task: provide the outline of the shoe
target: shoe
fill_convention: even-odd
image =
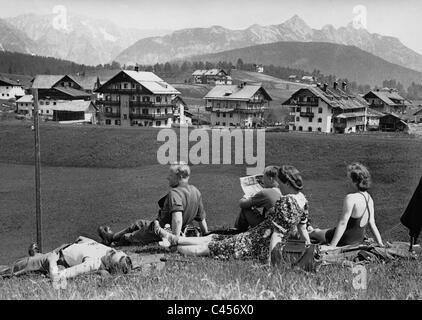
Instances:
[[[29,246],[28,251],[29,256],[35,256],[35,254],[40,253],[40,251],[38,245],[35,243],[33,243]]]
[[[112,244],[113,240],[113,234],[109,226],[100,226],[98,229],[98,233],[102,240],[103,244],[109,246]]]

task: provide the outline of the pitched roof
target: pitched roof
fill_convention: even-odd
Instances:
[[[391,91],[386,89],[383,89],[378,91],[376,90],[371,91],[364,96],[365,97],[366,97],[371,94],[375,95],[377,97],[382,100],[382,101],[388,105],[398,105],[393,101],[390,99],[399,100],[406,100],[395,91]]]
[[[132,79],[148,90],[154,94],[182,94],[172,86],[156,75],[152,72],[140,71],[136,71],[122,70],[113,77],[108,80],[99,88],[97,90],[101,88],[106,85],[116,77],[122,73],[124,73]]]
[[[69,74],[69,77],[77,83],[85,90],[94,90],[98,79],[98,77],[94,75],[95,76],[76,76],[72,75],[71,77]]]
[[[209,69],[211,70],[207,70],[205,73],[206,77],[207,75],[212,76],[219,74],[217,73],[224,72],[226,75],[227,73],[222,69]]]
[[[3,83],[7,84],[5,85],[20,86],[20,83],[19,83],[15,81],[0,75],[0,84]]]
[[[422,108],[420,108],[420,109],[416,111],[413,115],[418,115],[422,113]]]
[[[204,70],[198,69],[199,70],[195,70],[192,74],[194,76],[200,76],[204,75],[207,71],[208,70]]]
[[[239,100],[248,101],[261,89],[267,100],[272,101],[272,99],[270,96],[261,85],[255,85],[247,84],[242,87],[235,85],[219,85],[214,87],[203,99],[212,99],[235,100]]]
[[[68,87],[55,87],[54,89],[56,90],[72,97],[87,97],[85,98],[91,97],[91,94],[88,93],[84,91]]]
[[[293,100],[296,95],[300,92],[308,90],[316,96],[320,98],[329,105],[334,108],[339,108],[343,110],[347,110],[359,108],[364,108],[368,106],[367,101],[358,95],[351,94],[344,91],[340,89],[327,88],[325,92],[322,88],[315,86],[308,86],[310,87],[302,88],[295,92],[289,99],[285,101],[282,105],[289,105],[296,104]]]
[[[25,95],[23,96],[16,101],[16,103],[33,103],[33,95]]]
[[[58,101],[56,105],[52,107],[52,110],[63,111],[81,112],[88,111],[88,110],[91,105],[96,109],[95,105],[92,101],[76,100],[72,100],[68,101]]]
[[[50,89],[57,83],[66,76],[64,75],[36,75],[32,85],[32,88],[43,89]]]

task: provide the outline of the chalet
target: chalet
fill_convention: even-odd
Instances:
[[[176,107],[176,103],[174,99],[180,92],[153,73],[151,72],[122,70],[99,87],[95,92],[104,94],[104,99],[97,102],[97,106],[101,110],[102,116],[101,123],[107,125],[136,126],[169,127],[172,125]]]
[[[264,66],[261,64],[254,64],[255,70],[255,72],[259,73],[263,73],[264,71]]]
[[[269,103],[273,100],[263,87],[259,84],[251,84],[243,83],[238,85],[220,85],[213,88],[204,98],[206,101],[206,110],[211,112],[211,125],[215,126],[234,127],[254,127],[262,122],[264,111],[269,107]]]
[[[370,108],[380,112],[387,113],[392,113],[405,114],[407,107],[407,103],[406,99],[399,95],[397,89],[382,88],[384,89],[379,89],[371,91],[364,95],[364,99],[370,104]]]
[[[16,81],[0,76],[0,100],[5,100],[7,101],[13,99],[19,99],[19,98],[24,96],[25,92],[21,84],[17,81]]]
[[[401,119],[400,115],[395,114],[391,113],[389,113],[384,115],[384,116],[380,118],[380,130],[383,131],[404,131],[408,129],[408,125],[405,121]]]
[[[192,73],[193,81],[194,83],[199,84],[212,84],[219,85],[224,84],[231,85],[232,83],[232,79],[225,70],[221,69],[212,69],[208,70],[197,70]]]
[[[174,121],[172,121],[176,124],[183,125],[192,125],[192,113],[187,110],[189,110],[188,106],[185,102],[180,96],[176,96],[172,101],[176,106],[174,114]]]
[[[86,92],[82,86],[74,80],[71,76],[65,75],[37,75],[33,81],[32,88],[38,89],[39,108],[42,109],[42,105],[48,105],[53,104],[58,100],[91,100],[92,95],[88,92]]]
[[[362,131],[366,129],[367,113],[368,103],[358,95],[354,95],[348,92],[346,83],[342,82],[342,88],[340,89],[336,81],[331,89],[327,84],[307,87],[298,90],[286,101],[282,105],[289,106],[291,119],[289,129],[293,131],[321,132],[326,133],[344,133]]]
[[[31,95],[24,95],[23,97],[19,98],[16,102],[16,112],[19,114],[24,115],[28,118],[32,118],[33,114],[34,105],[33,96]]]
[[[422,123],[422,106],[420,109],[413,114],[414,118],[414,122],[417,123]]]
[[[311,84],[315,83],[315,81],[314,77],[310,76],[303,76],[301,79],[301,81],[302,83]]]

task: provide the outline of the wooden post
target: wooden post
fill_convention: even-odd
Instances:
[[[40,143],[39,124],[38,101],[38,89],[34,88],[36,89],[32,89],[33,93],[34,103],[34,122],[35,144],[35,180],[36,202],[36,224],[37,244],[40,252],[43,252],[42,247],[42,223],[41,200],[41,192],[40,175],[41,167],[40,163],[41,159],[40,152]]]

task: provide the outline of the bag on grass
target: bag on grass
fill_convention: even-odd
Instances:
[[[309,245],[305,245],[305,241],[301,240],[288,240],[283,247],[281,243],[277,244],[270,254],[271,254],[271,264],[277,266],[282,264],[286,264],[292,267],[298,267],[307,271],[316,271],[317,266],[319,261],[319,249],[318,245],[314,244]]]

